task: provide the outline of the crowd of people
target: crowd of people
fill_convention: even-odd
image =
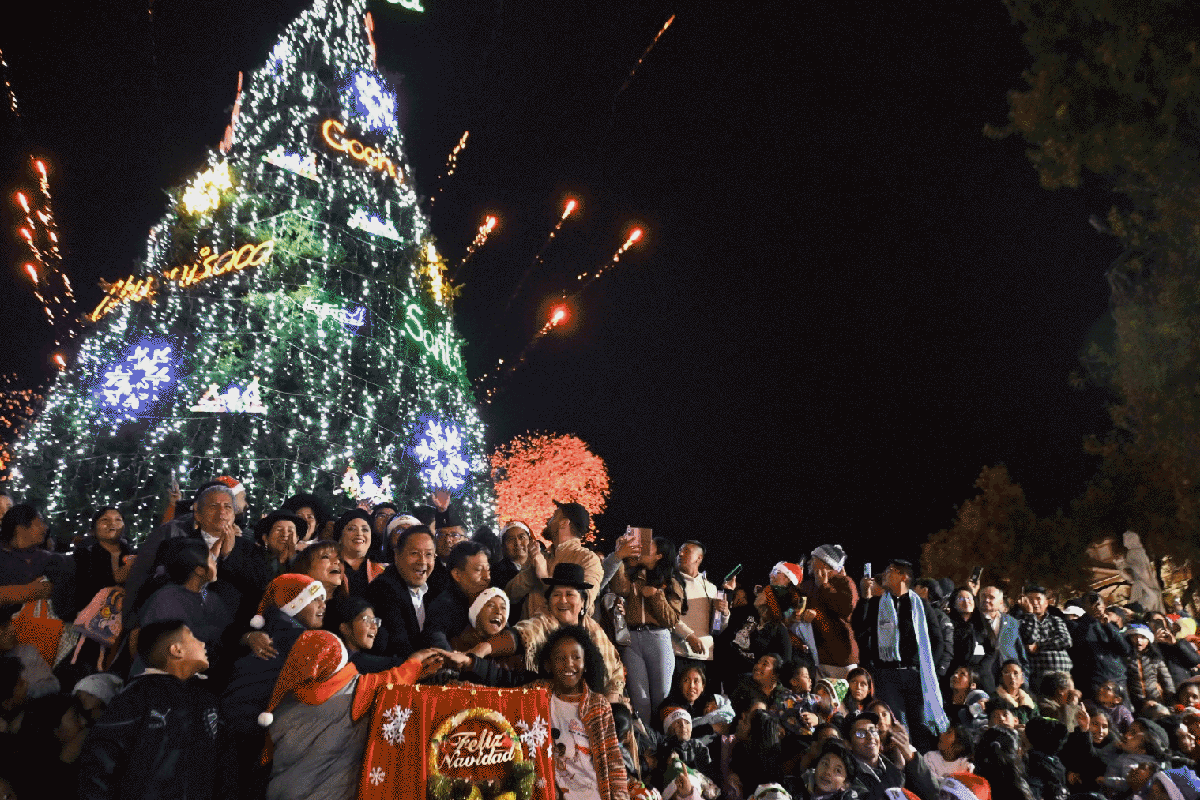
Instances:
[[[1060,601],[1042,586],[1006,587],[978,573],[964,587],[916,573],[906,560],[888,560],[882,573],[852,580],[843,547],[830,543],[776,564],[767,575],[707,580],[704,541],[675,542],[632,527],[605,553],[585,544],[592,520],[582,504],[563,502],[537,531],[523,520],[467,532],[446,492],[434,493],[429,504],[403,510],[387,503],[334,515],[313,495],[298,495],[251,522],[244,487],[226,476],[200,487],[187,510],[175,495],[161,525],[132,549],[118,508],[97,508],[89,532],[56,554],[37,508],[0,498],[0,797],[75,796],[86,798],[352,798],[359,787],[370,706],[382,686],[423,682],[548,688],[555,788],[564,800],[782,800],[1037,800],[1097,799],[1196,800],[1200,794],[1200,655],[1195,620],[1181,607],[1109,606],[1098,592]],[[73,621],[48,649],[34,634],[53,629],[54,616]]]

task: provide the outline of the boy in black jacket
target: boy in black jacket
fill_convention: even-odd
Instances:
[[[125,800],[151,800],[186,797],[190,800],[229,797],[232,793],[233,762],[227,744],[230,738],[222,734],[216,698],[192,678],[209,666],[204,645],[181,620],[166,620],[144,626],[139,633],[139,650],[151,666],[118,694],[88,736],[80,760],[79,797],[94,800],[119,797]]]

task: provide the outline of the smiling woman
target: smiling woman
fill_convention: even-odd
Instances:
[[[365,597],[368,584],[384,572],[386,565],[374,562],[367,558],[372,539],[371,519],[367,513],[359,508],[344,513],[335,524],[335,535],[339,545],[339,553],[347,580],[343,584],[344,590],[353,596]]]

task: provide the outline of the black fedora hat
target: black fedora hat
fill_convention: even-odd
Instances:
[[[555,565],[552,576],[544,580],[547,595],[555,586],[569,586],[577,589],[582,593],[592,588],[592,584],[585,581],[585,574],[582,565],[571,563],[560,563]]]

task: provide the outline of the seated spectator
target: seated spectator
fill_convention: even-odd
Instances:
[[[1024,767],[1018,748],[1017,732],[1001,727],[986,729],[975,749],[975,774],[989,782],[992,800],[1034,800],[1034,796],[1026,779]]]
[[[818,704],[814,712],[824,721],[828,721],[835,716],[840,716],[844,714],[844,709],[842,702],[848,688],[847,682],[843,679],[825,679],[818,680],[813,690],[818,698]]]
[[[782,755],[778,724],[757,701],[747,708],[739,717],[728,759],[728,769],[723,773],[724,789],[727,797],[746,798],[752,796],[755,788],[764,783],[777,782],[783,779]]]
[[[786,662],[792,658],[792,638],[784,623],[784,611],[791,593],[784,587],[757,587],[752,604],[733,608],[728,626],[716,637],[716,664],[719,670],[720,683],[731,691],[743,675],[751,671],[763,654],[770,652],[776,653]]]
[[[166,574],[152,579],[143,589],[151,595],[137,614],[141,628],[163,620],[183,620],[191,635],[203,642],[206,648],[205,665],[212,663],[220,676],[230,665],[231,642],[226,639],[231,636],[236,640],[238,633],[232,629],[233,615],[229,608],[216,592],[206,591],[206,587],[218,577],[217,559],[202,540],[189,537],[167,539],[160,549],[160,559],[165,566]],[[142,669],[146,663],[139,639],[139,652],[134,674]]]
[[[1025,733],[1030,745],[1027,755],[1026,777],[1031,790],[1035,797],[1065,800],[1069,793],[1065,768],[1058,756],[1066,742],[1068,734],[1066,728],[1062,723],[1037,716],[1026,724]]]
[[[966,666],[959,666],[949,675],[944,693],[944,710],[952,724],[962,724],[973,728],[982,726],[986,718],[985,705],[988,698],[987,694],[978,687],[978,673]]]
[[[293,571],[291,565],[296,556],[299,533],[306,530],[308,523],[298,516],[287,511],[275,511],[258,521],[254,527],[260,555],[267,566],[267,573],[273,578]]]
[[[490,563],[486,549],[482,544],[472,541],[464,541],[454,546],[447,557],[447,563],[452,581],[429,605],[426,624],[424,629],[431,644],[440,649],[451,649],[450,640],[473,628],[469,611],[473,602],[490,585]]]
[[[432,649],[415,652],[400,666],[381,673],[361,675],[350,661],[345,647],[334,634],[320,629],[303,633],[294,645],[280,673],[264,713],[258,719],[267,730],[273,755],[267,800],[310,800],[354,797],[357,791],[369,730],[369,716],[365,716],[378,694],[389,684],[408,685],[437,671],[442,663],[442,654]]]
[[[760,658],[751,672],[744,675],[731,696],[732,705],[736,712],[746,708],[753,702],[762,702],[768,711],[783,706],[784,696],[787,690],[779,681],[779,672],[781,660],[778,654],[768,653]]]
[[[19,660],[22,665],[22,677],[25,682],[29,699],[33,699],[58,693],[61,684],[35,645],[18,643],[14,618],[20,611],[20,606],[13,604],[0,606],[0,656],[10,656]]]
[[[97,673],[81,678],[72,689],[72,695],[77,701],[90,725],[101,718],[116,695],[125,685],[123,680],[117,675],[110,673]]]
[[[1107,765],[1107,770],[1100,783],[1107,789],[1114,792],[1125,792],[1130,789],[1131,773],[1137,766],[1152,770],[1142,777],[1143,784],[1152,774],[1153,768],[1163,759],[1168,750],[1169,743],[1167,734],[1161,726],[1150,720],[1140,717],[1135,719],[1123,737],[1119,738],[1115,751],[1100,752]]]
[[[723,696],[709,690],[703,668],[693,664],[688,666],[680,673],[674,688],[657,711],[656,720],[662,717],[663,711],[669,707],[678,707],[686,709],[691,717],[691,738],[711,742],[717,736],[726,734],[734,718],[734,712],[729,700]]]
[[[352,509],[341,516],[335,524],[334,533],[339,546],[339,553],[347,580],[344,584],[348,593],[353,596],[366,597],[368,585],[382,574],[387,564],[373,562],[368,556],[372,542],[371,516],[361,509]]]
[[[856,800],[859,796],[856,786],[857,772],[857,762],[844,743],[839,738],[829,738],[820,743],[812,778],[812,788],[808,800]]]
[[[654,780],[655,784],[665,789],[667,781],[663,779],[669,764],[676,758],[685,766],[698,771],[712,780],[716,775],[716,768],[706,743],[692,737],[691,715],[688,710],[681,707],[665,706],[661,718],[661,726],[665,734],[657,752],[657,775]]]
[[[1016,714],[1022,725],[1038,713],[1037,705],[1032,696],[1024,687],[1024,675],[1021,665],[1015,660],[1010,660],[1005,662],[1001,670],[1000,682],[996,689],[995,696],[1008,701],[1014,706]]]
[[[854,714],[867,708],[874,699],[874,686],[872,676],[867,669],[859,667],[849,671],[847,675],[848,690],[844,703],[847,714]]]
[[[923,757],[934,777],[940,780],[954,773],[972,772],[974,768],[971,761],[972,747],[972,738],[965,725],[954,725],[939,736],[937,749],[925,753]]]
[[[1041,699],[1039,705],[1041,715],[1057,720],[1065,725],[1070,732],[1080,727],[1078,724],[1082,701],[1081,694],[1074,686],[1073,680],[1068,672],[1048,672],[1043,677],[1039,687]]]
[[[78,798],[143,798],[156,797],[225,798],[234,796],[234,770],[213,767],[232,763],[231,740],[224,735],[215,697],[193,678],[209,666],[204,645],[181,619],[155,621],[141,627],[139,644],[150,669],[133,679],[113,700],[102,719],[93,726],[84,743],[79,762]]]
[[[1129,692],[1129,698],[1135,710],[1140,710],[1149,700],[1158,703],[1169,702],[1175,691],[1174,682],[1157,648],[1153,643],[1154,635],[1147,626],[1139,624],[1127,626],[1124,633],[1130,641],[1133,652],[1125,658],[1126,670],[1126,682]]]
[[[888,790],[906,788],[923,800],[937,800],[938,790],[928,766],[909,742],[907,733],[903,727],[893,727],[888,753],[883,752],[880,734],[878,715],[868,712],[862,712],[846,719],[844,730],[856,763],[860,796],[873,800],[888,800]]]
[[[1189,708],[1200,709],[1200,678],[1192,677],[1178,684],[1177,688],[1175,701],[1177,710]]]
[[[327,598],[333,598],[345,583],[346,579],[339,553],[339,547],[336,542],[328,540],[316,540],[297,555],[292,565],[292,571],[297,574],[304,574],[321,582],[325,589]],[[341,594],[349,594],[344,589]]]
[[[1126,703],[1122,685],[1114,681],[1110,681],[1098,686],[1096,704],[1109,720],[1109,724],[1115,735],[1119,737],[1124,735],[1133,721],[1133,715]]]
[[[1007,700],[1002,698],[993,698],[986,704],[985,709],[989,726],[1006,728],[1015,731],[1022,724],[1017,715],[1017,707]]]

